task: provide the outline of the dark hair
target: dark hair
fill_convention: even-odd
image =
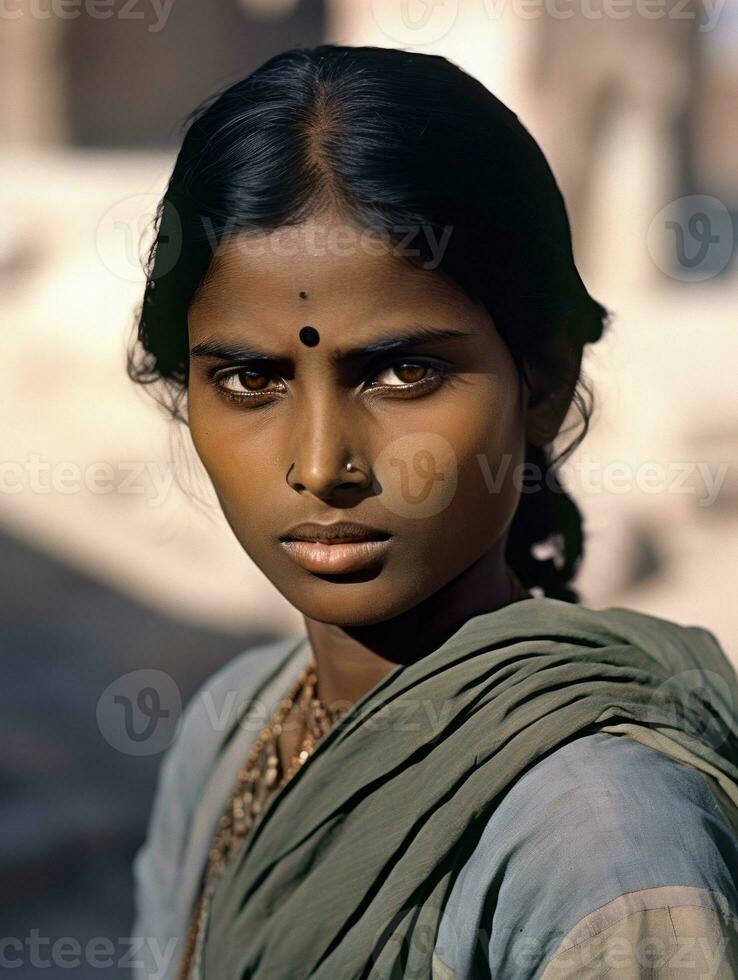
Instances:
[[[585,438],[592,406],[592,391],[579,375],[583,344],[599,340],[610,313],[589,295],[576,269],[566,208],[555,179],[537,143],[515,115],[478,81],[442,56],[379,47],[324,44],[311,49],[291,49],[270,59],[251,75],[213,95],[187,117],[185,136],[156,218],[156,237],[146,262],[147,283],[128,362],[129,376],[141,384],[152,383],[174,418],[187,421],[182,409],[188,381],[187,310],[210,266],[215,246],[239,231],[275,229],[329,209],[338,210],[362,227],[379,229],[394,242],[406,237],[408,227],[452,230],[436,271],[485,305],[537,401],[563,386],[585,422],[582,431],[554,461],[548,453],[552,439],[526,448],[527,473],[537,472],[538,492],[524,492],[509,531],[505,558],[527,588],[570,602],[580,601],[570,584],[582,554],[582,520],[575,502],[564,492],[555,467]],[[421,234],[413,262],[428,262]],[[541,544],[555,545],[554,557],[540,557]]]

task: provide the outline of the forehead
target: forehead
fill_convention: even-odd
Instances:
[[[403,254],[403,249],[389,240],[339,218],[323,217],[267,233],[250,233],[234,236],[218,250],[190,309],[190,323],[236,315],[281,320],[296,313],[308,324],[320,313],[323,327],[329,319],[383,316],[390,310],[455,309],[471,303],[460,290],[435,271],[414,267]]]

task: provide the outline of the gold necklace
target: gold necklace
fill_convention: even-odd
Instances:
[[[317,666],[315,659],[311,659],[256,740],[238,774],[236,785],[221,817],[211,846],[200,895],[188,931],[183,957],[177,980],[188,980],[194,963],[196,970],[195,976],[199,976],[205,928],[215,887],[230,856],[248,835],[263,814],[267,804],[311,755],[317,744],[349,706],[330,708],[316,696]],[[277,748],[277,740],[282,731],[283,723],[296,704],[300,707],[303,729],[298,749],[282,772]]]

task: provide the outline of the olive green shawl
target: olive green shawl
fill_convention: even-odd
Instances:
[[[544,755],[585,732],[605,730],[635,738],[706,772],[738,829],[738,680],[711,632],[617,607],[599,611],[553,599],[534,597],[470,619],[438,649],[411,665],[397,667],[353,706],[267,809],[260,823],[227,868],[215,894],[204,948],[203,973],[207,980],[298,980],[309,977],[330,980],[428,978],[440,914],[455,873],[474,847],[500,797],[526,769]]]

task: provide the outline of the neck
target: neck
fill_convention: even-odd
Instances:
[[[471,617],[506,606],[514,598],[503,555],[488,553],[460,575],[431,596],[401,615],[375,624],[347,627],[324,623],[305,617],[306,629],[317,666],[317,694],[327,706],[352,704],[375,686],[399,664],[408,664],[420,659],[439,647]]]

